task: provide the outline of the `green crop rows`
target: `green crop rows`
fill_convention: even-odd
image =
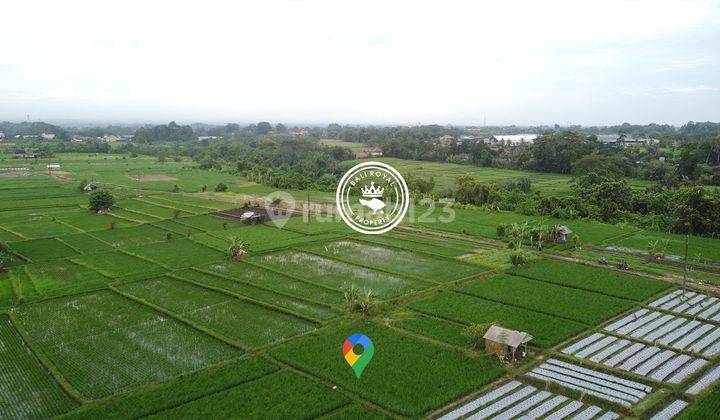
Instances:
[[[581,220],[559,220],[484,210],[456,209],[454,222],[437,223],[438,216],[448,216],[441,205],[430,211],[418,206],[404,225],[384,235],[359,235],[329,213],[251,225],[212,214],[215,210],[234,209],[275,190],[227,172],[198,170],[190,161],[158,163],[156,158],[62,153],[59,157],[65,172],[62,180],[42,175],[0,179],[0,240],[11,253],[5,271],[0,272],[0,417],[93,419],[156,418],[344,418],[433,417],[512,377],[518,379],[538,360],[556,356],[565,343],[599,330],[608,319],[633,311],[673,286],[668,281],[563,260],[601,253],[609,246],[646,249],[648,241],[670,239],[669,253],[677,254],[684,245],[682,237]],[[528,264],[513,268],[509,258],[515,251],[497,239],[497,225],[525,221],[531,224],[568,224],[586,248],[571,251],[571,244],[555,246],[546,254],[527,248]],[[467,326],[493,324],[531,333],[529,361],[506,364],[480,347],[471,349]],[[375,356],[359,380],[342,358],[342,341],[354,332],[368,335],[375,343]],[[107,215],[89,212],[87,195],[76,189],[80,179],[94,180],[118,198]],[[711,417],[718,404],[717,391],[709,390],[690,400],[685,418]],[[693,238],[698,260],[717,259],[719,246],[712,238]],[[680,387],[656,387],[661,390],[637,417],[656,412],[669,394],[681,394]],[[538,177],[534,179],[540,188],[564,190],[567,177]],[[247,255],[229,260],[227,252],[233,236],[243,241]],[[199,192],[202,185],[211,188],[221,181],[229,185],[229,193]],[[310,191],[312,202],[332,203],[332,193]],[[516,176],[509,172],[488,170],[474,177]],[[423,163],[402,162],[423,171],[438,169]],[[45,161],[26,163],[40,173]],[[655,265],[647,272],[664,273],[663,266]],[[305,200],[309,192],[288,191]],[[712,282],[715,274],[708,271],[702,277]],[[552,389],[573,398],[574,393]]]

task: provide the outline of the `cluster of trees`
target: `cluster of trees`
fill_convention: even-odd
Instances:
[[[160,125],[149,127],[145,127],[137,129],[134,136],[133,141],[137,143],[145,144],[167,142],[179,142],[196,140],[197,137],[194,132],[191,126],[187,125],[179,125],[173,121],[166,125]]]
[[[38,136],[43,133],[54,134],[56,139],[61,140],[68,140],[70,137],[67,131],[61,127],[51,124],[43,122],[26,122],[16,123],[4,121],[5,122],[0,122],[0,132],[4,133],[6,137],[12,137],[16,135],[29,135]]]
[[[659,186],[642,190],[633,190],[625,180],[602,173],[592,172],[574,179],[574,195],[564,196],[552,196],[516,186],[528,184],[528,180],[501,185],[476,181],[467,176],[459,178],[453,196],[458,202],[492,209],[513,211],[527,215],[544,215],[564,219],[587,218],[610,223],[626,222],[656,230],[711,236],[720,236],[720,193],[695,185],[680,186],[673,188]]]
[[[200,149],[192,148],[185,150],[202,168],[211,169],[227,168],[243,175],[252,181],[286,189],[306,189],[333,190],[342,174],[347,168],[347,164],[340,163],[353,159],[354,155],[348,148],[324,146],[318,140],[297,138],[280,135],[273,135],[248,141],[217,142]]]

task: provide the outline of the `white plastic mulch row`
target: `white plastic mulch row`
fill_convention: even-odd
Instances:
[[[596,352],[606,347],[611,344],[617,340],[617,338],[612,336],[605,336],[605,337],[590,345],[576,353],[576,357],[583,358],[587,357],[587,356]]]
[[[491,391],[447,414],[441,417],[440,419],[445,420],[455,419],[471,412],[509,392],[521,385],[521,383],[517,381],[511,381],[496,389]]]
[[[469,417],[471,419],[482,419],[487,418],[496,413],[523,399],[534,392],[537,388],[530,386],[526,386],[521,389],[502,399],[486,407]]]
[[[706,373],[701,377],[686,390],[686,393],[692,395],[697,395],[720,378],[720,366],[717,366]]]
[[[531,371],[526,375],[545,381],[552,381],[571,389],[582,391],[600,398],[626,406],[639,402],[653,389],[646,385],[611,375],[601,373],[575,365],[553,359],[549,360]]]
[[[617,321],[616,321],[605,327],[606,330],[610,331],[614,331],[619,328],[639,318],[649,312],[647,309],[640,309],[634,313],[627,316]]]
[[[604,327],[605,330],[640,339],[647,342],[657,343],[680,350],[686,350],[706,356],[714,356],[720,354],[720,328],[716,325],[679,316],[665,314],[655,311],[648,311],[644,313],[638,311],[631,315]],[[611,341],[607,337],[597,336],[597,333],[592,336],[595,346],[590,348],[579,342],[571,345],[563,351],[568,354],[573,354],[585,349],[586,353],[578,356],[582,358],[594,352],[602,340]],[[688,292],[694,294],[689,298],[682,297],[690,302],[699,298],[692,292]],[[713,305],[719,299],[706,297],[703,301],[713,299]],[[681,297],[676,297],[665,304],[667,304]],[[608,362],[609,365],[614,366],[614,364]],[[620,362],[616,359],[615,364]]]
[[[686,365],[668,379],[667,382],[673,384],[678,384],[705,365],[707,361],[703,359],[695,359]]]
[[[696,316],[702,319],[707,319],[720,320],[720,299],[703,294],[690,291],[683,294],[681,290],[676,290],[664,296],[649,304],[648,306],[658,308],[672,312],[690,316]]]
[[[675,400],[670,404],[665,407],[659,412],[652,417],[651,420],[666,420],[671,419],[683,410],[688,404],[688,403],[682,400]]]
[[[574,356],[619,369],[632,372],[658,381],[663,381],[670,378],[678,383],[695,372],[706,363],[690,356],[677,353],[671,350],[663,350],[654,346],[622,339],[614,340],[605,340],[610,336],[598,338],[593,344],[584,348],[578,348],[577,343],[570,346],[578,349]],[[611,343],[604,348],[597,344],[606,342]],[[699,340],[697,345],[704,348],[705,344],[701,344]],[[710,342],[713,337],[706,336]]]
[[[525,385],[518,381],[511,381],[482,395],[468,403],[438,418],[444,420],[454,420],[459,418],[480,419],[507,420],[515,418],[532,419],[543,417],[561,419],[577,412],[578,418],[591,418],[601,413],[602,409],[592,406],[587,406],[580,402],[571,400],[567,397],[542,390],[538,390],[533,386]],[[603,414],[601,418],[613,419],[618,417],[616,413],[608,411]]]
[[[595,406],[590,406],[572,418],[572,420],[589,420],[593,418],[595,416],[603,410],[599,407]]]
[[[606,336],[600,333],[596,333],[579,341],[562,350],[562,352],[568,354],[572,354],[576,351]]]

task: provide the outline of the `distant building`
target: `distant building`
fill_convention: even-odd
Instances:
[[[60,164],[50,164],[46,165],[47,170],[50,171],[54,170],[58,170],[61,168]]]
[[[5,138],[5,134],[2,132],[0,132],[0,140]]]
[[[115,135],[106,135],[102,137],[102,140],[106,142],[116,142],[121,140],[121,138],[119,136]]]
[[[369,153],[366,151],[362,151],[360,152],[356,152],[355,154],[355,158],[358,159],[362,159],[367,158],[369,157]]]
[[[83,191],[88,192],[95,191],[93,190],[97,189],[97,186],[95,182],[89,182],[83,187]]]
[[[383,156],[383,149],[382,149],[378,147],[374,147],[370,149],[369,148],[368,152],[370,156],[375,157],[379,157]]]
[[[27,156],[24,150],[15,150],[12,157],[15,159],[26,158]]]
[[[217,136],[198,136],[198,141],[202,141],[211,140],[221,139],[223,137]]]
[[[301,130],[293,131],[289,131],[288,134],[293,137],[304,137],[308,135],[307,131],[304,129],[299,129]]]
[[[44,140],[51,140],[55,139],[56,135],[51,133],[41,133],[40,138]]]
[[[622,136],[619,134],[601,134],[597,136],[598,141],[605,144],[619,144],[621,143],[627,146],[647,146],[659,143],[659,140],[652,138],[643,137],[641,138],[634,138],[631,136]]]
[[[505,145],[516,146],[524,144],[533,144],[535,140],[539,136],[536,134],[517,134],[513,135],[493,135],[488,138],[486,142],[492,145]]]

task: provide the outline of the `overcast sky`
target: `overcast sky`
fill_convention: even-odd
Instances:
[[[168,2],[96,1],[90,2],[3,0],[0,30],[0,120],[57,120],[131,122],[246,122],[264,120],[289,123],[464,124],[599,124],[704,121],[720,121],[720,2],[687,1],[557,2],[426,2],[358,1]]]

